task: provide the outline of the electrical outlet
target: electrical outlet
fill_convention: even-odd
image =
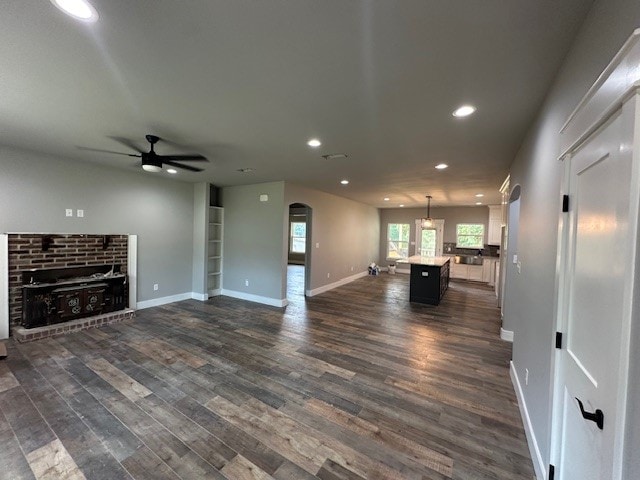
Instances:
[[[78,209],[77,212],[77,217],[80,218],[84,217],[84,210],[82,209]]]
[[[527,367],[525,370],[525,385],[528,385],[529,375],[529,371]]]
[[[153,290],[156,291],[158,291],[159,287],[159,284],[154,284],[153,286]]]
[[[330,273],[327,273],[327,278],[330,278]]]
[[[315,248],[319,248],[320,247],[320,243],[318,241],[315,246]]]
[[[352,265],[351,267],[351,271],[353,272],[354,271],[354,267]]]
[[[249,285],[249,280],[247,279],[245,279],[245,286],[248,287]]]
[[[66,209],[65,212],[65,216],[68,217],[73,217],[73,209]]]

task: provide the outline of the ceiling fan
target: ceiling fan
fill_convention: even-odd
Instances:
[[[157,172],[161,171],[164,165],[200,173],[203,169],[182,164],[176,162],[189,161],[208,161],[206,157],[198,154],[182,155],[160,155],[155,152],[154,145],[161,139],[157,136],[149,134],[145,136],[150,145],[150,150],[145,152],[132,142],[126,139],[118,137],[110,137],[122,144],[139,152],[138,154],[132,154],[119,152],[78,147],[83,150],[96,151],[141,158],[141,166],[146,171],[153,172]]]

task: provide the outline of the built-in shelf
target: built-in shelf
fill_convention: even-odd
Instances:
[[[207,249],[206,253],[207,263],[207,293],[209,297],[221,294],[222,282],[222,274],[223,270],[222,265],[224,209],[220,207],[209,207],[207,223]]]

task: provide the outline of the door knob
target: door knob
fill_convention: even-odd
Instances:
[[[575,397],[579,405],[580,410],[583,418],[587,420],[592,421],[596,423],[599,429],[603,430],[604,415],[602,410],[596,408],[595,412],[589,412],[585,411],[582,401],[576,397]]]

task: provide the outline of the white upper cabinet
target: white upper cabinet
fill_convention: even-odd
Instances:
[[[502,213],[500,205],[489,205],[489,220],[487,242],[490,245],[500,245],[501,241]]]

